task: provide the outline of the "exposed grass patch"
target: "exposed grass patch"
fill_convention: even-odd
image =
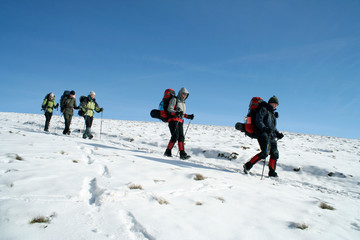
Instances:
[[[73,163],[78,163],[78,160],[73,160]]]
[[[296,228],[303,230],[307,229],[308,227],[309,226],[304,223],[299,224],[301,223],[296,223],[295,225],[295,229]]]
[[[132,142],[136,140],[134,138],[130,138],[129,141]]]
[[[141,185],[131,184],[129,185],[129,189],[134,190],[136,189],[143,190],[143,189]]]
[[[335,208],[323,202],[321,202],[319,206],[321,209],[331,210],[335,210]]]
[[[239,154],[235,152],[230,153],[232,154],[224,153],[219,153],[218,156],[220,158],[227,158],[225,159],[232,160],[237,159],[237,158]]]
[[[22,157],[17,154],[16,153],[15,159],[20,161],[24,160]]]
[[[222,197],[215,197],[215,198],[223,203],[225,202],[225,199]]]
[[[200,202],[196,202],[195,205],[200,206],[204,204]]]
[[[50,223],[51,221],[51,219],[49,217],[39,216],[37,217],[36,217],[29,222],[30,224],[41,223]]]
[[[197,181],[200,181],[205,179],[206,178],[202,175],[198,173],[196,174],[195,175],[193,179]]]
[[[166,205],[170,203],[165,199],[161,197],[155,196],[153,196],[153,199],[157,201],[160,205],[164,205],[165,204]]]
[[[49,216],[50,217],[40,216],[36,217],[32,219],[29,223],[29,224],[33,224],[37,223],[42,224],[50,224],[53,218],[57,216],[57,215],[54,211],[54,213]],[[44,228],[47,228],[47,225],[45,225]]]

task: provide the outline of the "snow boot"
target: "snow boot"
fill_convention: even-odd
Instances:
[[[171,149],[166,149],[165,154],[164,152],[164,156],[168,157],[172,157]]]
[[[248,162],[243,165],[244,173],[247,174],[248,174],[248,173],[252,167],[253,165],[250,161]]]
[[[180,159],[183,160],[189,159],[191,156],[190,156],[184,151],[180,151]]]
[[[269,177],[278,177],[277,173],[275,172],[276,166],[276,161],[277,163],[276,159],[271,158],[269,161]]]
[[[274,171],[276,170],[270,169],[268,175],[270,177],[276,177],[274,178],[278,177],[278,174]]]

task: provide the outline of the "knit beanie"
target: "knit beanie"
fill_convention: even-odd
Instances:
[[[271,103],[275,103],[279,105],[279,101],[277,97],[275,96],[274,96],[270,98],[268,102],[270,104]]]
[[[90,91],[89,95],[91,96],[92,95],[96,95],[94,91]]]
[[[75,95],[75,91],[73,89],[71,92],[70,90],[70,95]]]

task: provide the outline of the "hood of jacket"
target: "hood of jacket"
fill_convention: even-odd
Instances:
[[[178,93],[177,99],[179,100],[177,101],[184,102],[186,102],[184,101],[188,98],[189,94],[188,90],[185,88],[181,88]],[[186,94],[186,97],[185,98],[181,95]]]

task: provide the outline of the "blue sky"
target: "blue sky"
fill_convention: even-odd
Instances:
[[[249,102],[252,96],[260,96],[267,100],[274,94],[280,99],[278,130],[353,138],[360,137],[360,30],[360,1],[356,0],[277,0],[220,1],[216,0],[171,1],[131,0],[78,1],[0,0],[0,77],[2,89],[0,111],[13,112],[40,113],[40,106],[45,94],[53,90],[58,101],[64,89],[75,90],[78,98],[94,89],[99,104],[105,109],[104,118],[147,121],[155,121],[149,116],[150,109],[157,108],[165,88],[173,88],[177,91],[183,86],[191,92],[187,102],[188,113],[196,114],[193,123],[232,126],[246,115]]]

